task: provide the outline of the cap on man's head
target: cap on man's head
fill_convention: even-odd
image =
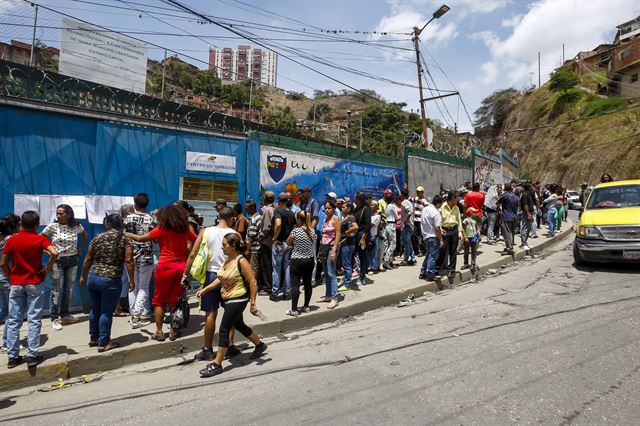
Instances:
[[[424,192],[424,188],[423,186],[419,186],[416,188],[416,192]]]
[[[300,190],[300,192],[312,192],[312,191],[311,187],[307,186],[303,186]]]
[[[282,192],[278,194],[278,201],[288,201],[289,198],[287,193],[286,192]]]
[[[226,199],[220,198],[215,201],[215,206],[221,205],[226,207],[227,203]]]
[[[393,191],[389,189],[385,189],[387,190],[384,190],[383,194],[384,196],[391,195],[391,196],[393,195]]]
[[[335,199],[337,199],[337,194],[334,192],[329,192],[326,194],[324,194],[328,197]]]

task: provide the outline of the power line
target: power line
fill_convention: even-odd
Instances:
[[[162,0],[166,3],[169,3],[184,10],[208,20],[216,25],[233,33],[242,36],[255,43],[273,52],[277,53],[265,44],[258,41],[253,38],[242,33],[234,29],[212,20],[198,12],[183,5],[179,2],[175,0]],[[377,98],[335,78],[321,71],[315,69],[305,64],[286,55],[279,54],[283,57],[309,70],[319,74],[339,84],[349,88],[370,98],[376,100],[374,101],[386,103]]]

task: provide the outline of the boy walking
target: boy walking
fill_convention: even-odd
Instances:
[[[41,322],[44,300],[42,283],[57,260],[58,254],[56,250],[45,236],[35,233],[41,222],[38,213],[33,211],[27,211],[22,214],[20,231],[9,239],[3,249],[0,264],[4,273],[8,278],[11,286],[9,300],[9,315],[6,322],[8,332],[7,339],[8,368],[13,368],[20,364],[23,360],[19,353],[20,329],[22,325],[25,312],[28,320],[28,352],[26,357],[27,367],[34,367],[44,360],[39,354]],[[43,253],[47,253],[50,257],[49,261],[43,269],[42,258]]]

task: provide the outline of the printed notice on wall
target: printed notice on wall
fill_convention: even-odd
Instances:
[[[186,154],[186,170],[234,174],[236,173],[236,158],[233,156],[228,156],[209,153],[203,153],[187,151]]]
[[[59,70],[61,74],[143,94],[145,93],[147,65],[147,49],[142,43],[124,36],[69,19],[62,18],[61,45],[59,60]]]

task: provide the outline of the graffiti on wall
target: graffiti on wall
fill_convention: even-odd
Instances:
[[[285,191],[294,193],[305,185],[311,187],[315,198],[323,198],[325,193],[334,192],[339,196],[347,195],[353,197],[359,190],[373,195],[377,198],[381,198],[384,189],[391,189],[398,193],[402,187],[403,181],[403,171],[399,168],[390,167],[339,159],[319,155],[297,152],[263,145],[260,149],[260,182],[262,191],[272,191],[276,193]]]

